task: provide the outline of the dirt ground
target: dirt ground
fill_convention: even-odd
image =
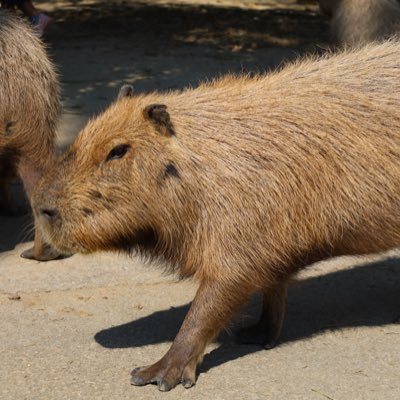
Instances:
[[[129,384],[130,369],[155,362],[169,348],[197,288],[191,281],[177,282],[174,277],[163,275],[160,268],[121,255],[107,254],[74,257],[47,263],[40,263],[21,259],[18,254],[31,245],[29,216],[0,219],[0,400],[117,399],[283,399],[378,400],[399,399],[400,343],[400,251],[372,257],[345,257],[316,264],[304,271],[289,292],[287,313],[281,342],[276,348],[266,351],[257,346],[238,346],[232,334],[237,327],[256,318],[260,305],[257,297],[207,351],[196,386],[189,390],[179,387],[168,393],[158,392],[156,386],[134,387]],[[308,0],[252,1],[217,0],[145,1],[61,1],[36,1],[37,6],[54,17],[56,21],[46,39],[52,57],[58,67],[63,87],[64,112],[59,130],[60,146],[68,144],[91,115],[100,111],[110,103],[123,83],[132,83],[137,92],[180,88],[226,72],[261,71],[275,68],[285,60],[309,51],[319,51],[326,47],[327,24],[317,13],[316,4]]]

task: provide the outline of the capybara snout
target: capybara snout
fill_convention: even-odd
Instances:
[[[263,292],[263,311],[259,324],[247,331],[249,341],[261,342],[267,348],[273,347],[279,337],[283,321],[287,283],[297,271],[315,261],[345,254],[362,254],[387,250],[400,245],[400,42],[390,41],[379,45],[368,45],[360,49],[294,63],[275,73],[257,76],[230,76],[183,91],[135,96],[133,88],[124,86],[116,102],[100,116],[90,122],[54,169],[41,180],[33,198],[35,213],[40,215],[40,226],[47,240],[61,251],[92,252],[96,250],[137,251],[148,258],[160,259],[181,276],[194,276],[200,284],[197,294],[175,340],[167,354],[152,366],[133,369],[131,382],[135,385],[157,383],[160,390],[168,390],[181,383],[188,388],[195,383],[197,366],[201,361],[206,346],[256,290]]]

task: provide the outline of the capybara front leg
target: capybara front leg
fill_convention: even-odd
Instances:
[[[263,307],[261,316],[257,324],[239,330],[237,334],[240,343],[253,344],[261,344],[264,348],[269,349],[273,348],[276,344],[279,338],[281,331],[285,312],[287,283],[283,283],[271,289],[265,289],[263,292]]]
[[[196,366],[201,362],[206,345],[213,339],[226,324],[236,311],[244,304],[248,297],[249,291],[243,288],[232,288],[223,283],[203,282],[200,286],[194,300],[177,336],[168,352],[156,363],[147,367],[136,368],[132,372],[131,384],[139,386],[151,383],[156,383],[160,391],[168,391],[180,383],[186,388],[193,386],[196,380]]]

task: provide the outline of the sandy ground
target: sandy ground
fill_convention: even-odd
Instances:
[[[131,387],[128,374],[133,367],[153,363],[167,350],[176,333],[196,290],[195,284],[189,281],[178,282],[153,265],[144,265],[138,260],[112,254],[82,256],[46,263],[39,263],[21,259],[19,253],[31,245],[29,233],[30,217],[0,219],[0,396],[0,400],[89,399],[280,399],[383,400],[400,398],[399,380],[400,362],[400,251],[368,258],[340,258],[312,266],[304,272],[289,293],[287,313],[281,344],[268,352],[257,346],[238,346],[229,332],[222,333],[215,345],[209,346],[196,386],[188,391],[180,387],[168,393],[160,393],[155,386]],[[70,142],[90,115],[103,109],[115,96],[121,83],[132,82],[137,92],[178,88],[230,71],[261,71],[275,67],[286,59],[324,44],[326,40],[326,24],[316,13],[317,8],[312,2],[288,0],[255,2],[245,1],[176,1],[172,3],[160,0],[144,2],[126,1],[38,1],[37,5],[57,19],[47,38],[50,53],[58,67],[63,85],[63,102],[65,109],[59,131],[61,147]],[[260,305],[257,297],[232,324],[231,330],[256,318]]]

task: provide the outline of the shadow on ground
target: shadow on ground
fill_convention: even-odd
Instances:
[[[14,216],[7,216],[2,214],[0,209],[0,253],[6,251],[12,250],[19,243],[30,241],[33,239],[33,221],[28,201],[23,192],[22,185],[15,183],[12,187],[13,197],[18,210],[18,214]]]
[[[115,98],[118,88],[124,83],[133,83],[138,94],[156,90],[180,89],[228,72],[238,73],[242,71],[261,72],[275,68],[285,59],[294,58],[306,51],[318,51],[319,45],[325,46],[328,30],[326,21],[315,12],[315,7],[300,9],[280,8],[261,10],[247,8],[176,4],[162,5],[144,1],[109,1],[102,0],[91,3],[63,2],[49,14],[57,20],[47,38],[56,63],[63,52],[60,68],[62,82],[65,88],[64,104],[71,114],[99,112]]]
[[[255,49],[276,46],[297,47],[327,41],[327,21],[316,12],[315,1],[302,1],[303,6],[299,9],[284,7],[284,2],[276,2],[276,7],[264,10],[252,8],[250,2],[246,8],[210,5],[188,4],[158,4],[147,1],[117,1],[99,0],[94,2],[81,4],[77,2],[60,2],[60,6],[51,14],[56,18],[57,23],[52,32],[53,36],[89,38],[93,36],[94,31],[100,37],[117,39],[120,46],[128,45],[134,47],[139,46],[150,53],[167,51],[172,47],[184,44],[199,45],[209,45],[226,52],[251,51]]]
[[[400,258],[390,258],[380,262],[358,266],[349,270],[340,271],[321,276],[306,279],[289,291],[286,317],[280,344],[301,340],[328,331],[340,330],[346,328],[365,326],[382,326],[400,322]],[[149,345],[173,340],[189,308],[189,304],[180,307],[163,310],[129,323],[100,331],[95,336],[95,340],[101,345],[108,348],[125,348]],[[261,350],[260,346],[248,345],[235,345],[225,331],[217,340],[222,345],[205,356],[201,369],[205,371],[227,362]],[[245,313],[256,316],[259,308],[259,299],[255,299]]]

